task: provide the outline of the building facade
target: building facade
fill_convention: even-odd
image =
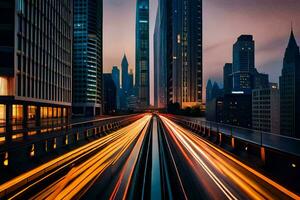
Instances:
[[[167,77],[168,61],[167,46],[168,42],[167,33],[167,12],[168,14],[167,5],[167,0],[160,0],[157,11],[155,27],[154,34],[154,69],[155,73],[154,80],[154,104],[155,108],[163,109],[167,107],[168,103],[167,92]]]
[[[255,43],[252,35],[241,35],[233,46],[233,63],[232,67],[233,77],[233,90],[238,91],[243,91],[248,94],[252,94],[251,93],[253,86],[253,75],[255,68]]]
[[[117,109],[120,109],[120,71],[118,67],[117,66],[113,66],[112,71],[112,78],[116,87],[117,91]]]
[[[102,57],[103,39],[102,35],[103,31],[103,4],[102,0],[74,0],[74,30],[73,53],[73,114],[76,116],[94,116],[102,114],[102,81],[103,59]]]
[[[174,0],[173,3],[172,13],[173,25],[172,31],[173,53],[172,87],[172,103],[178,102],[183,108],[186,107],[201,104],[202,100],[202,51],[202,0]]]
[[[126,55],[124,55],[121,63],[122,71],[122,89],[126,96],[128,94],[129,90],[129,84],[130,86],[129,77],[128,68],[129,66],[128,61]]]
[[[233,86],[232,68],[232,63],[226,63],[223,68],[223,77],[224,93],[226,94],[230,94],[232,92]]]
[[[285,53],[283,63],[282,74],[280,78],[280,114],[281,134],[292,137],[300,138],[300,104],[299,106],[300,98],[300,58],[299,47],[297,44],[293,31],[291,31],[289,42]]]
[[[224,108],[224,113],[223,115],[224,119],[224,123],[236,126],[238,126],[246,128],[252,128],[252,95],[244,94],[226,94],[228,95],[224,95],[224,100],[223,104]]]
[[[149,72],[150,68],[149,58],[150,54],[149,48],[149,0],[137,0],[136,9],[136,76],[135,80],[136,86],[136,93],[139,100],[140,108],[145,108],[149,107],[150,103],[150,76]]]
[[[103,75],[103,110],[105,114],[112,114],[116,112],[117,106],[117,89],[114,83],[114,81],[111,73],[106,73],[104,74]]]
[[[0,6],[0,68],[0,129],[2,133],[9,133],[13,130],[25,128],[32,124],[40,127],[42,119],[56,119],[65,118],[70,115],[72,98],[72,41],[73,1],[69,0],[63,1],[24,1],[2,0]],[[6,134],[6,139],[11,140],[11,134]]]
[[[280,94],[279,89],[277,84],[270,84],[269,88],[254,89],[252,92],[252,128],[256,130],[277,134],[280,134]]]

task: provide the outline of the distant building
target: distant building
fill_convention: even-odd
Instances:
[[[131,95],[127,97],[128,106],[128,110],[133,111],[139,110],[138,104],[139,105],[138,99],[135,95]]]
[[[0,24],[0,93],[0,134],[6,133],[5,140],[10,141],[12,138],[11,130],[15,129],[26,129],[29,123],[40,127],[42,119],[64,119],[64,121],[71,116],[72,88],[72,39],[73,1],[24,1],[6,0],[0,2],[0,15],[1,19]],[[56,16],[52,18],[49,16]]]
[[[76,116],[94,116],[102,114],[102,82],[103,60],[102,53],[103,49],[102,42],[103,40],[102,35],[103,29],[102,25],[103,19],[103,4],[102,0],[91,0],[87,1],[79,0],[74,0],[74,27],[73,34],[74,38],[73,45],[73,102],[73,114]]]
[[[258,89],[269,88],[270,83],[269,82],[269,75],[267,74],[260,73],[255,69],[253,76],[253,89]]]
[[[213,86],[211,80],[208,80],[206,87],[206,103],[212,100],[213,99],[212,94]]]
[[[252,92],[252,125],[253,129],[271,133],[280,134],[280,94],[279,89],[277,84],[270,84],[269,88],[254,89]]]
[[[129,79],[128,68],[129,66],[128,61],[126,55],[124,55],[122,61],[121,65],[122,67],[122,89],[126,96],[128,94],[129,88]]]
[[[130,69],[129,76],[129,90],[128,88],[129,92],[129,96],[130,95],[134,94],[134,76],[133,71],[134,70]]]
[[[232,67],[232,63],[226,63],[223,69],[223,75],[224,93],[226,94],[230,94],[232,92],[233,84],[233,79],[232,75],[233,71]]]
[[[251,94],[252,86],[253,84],[252,77],[255,67],[255,43],[252,35],[241,35],[233,46],[233,89],[236,91],[243,91],[247,93]]]
[[[103,92],[104,90],[103,99],[104,99],[103,104],[103,109],[105,114],[111,114],[116,112],[117,106],[117,89],[115,85],[114,81],[112,77],[112,74],[106,73],[108,74],[103,74]]]
[[[259,73],[255,67],[255,43],[252,35],[241,35],[233,46],[233,56],[232,73],[232,77],[228,74],[230,70],[230,66],[228,65],[224,67],[224,81],[228,84],[232,80],[233,85],[232,86],[232,91],[242,91],[246,94],[252,94],[252,89],[263,88],[268,88],[269,84],[269,78],[267,74]],[[228,93],[230,89],[229,84],[225,86],[225,93]],[[225,73],[226,68],[226,75]]]
[[[252,128],[252,95],[244,94],[234,93],[232,94],[228,94],[224,95],[224,115],[223,113],[224,119],[224,123],[232,125],[237,126],[248,128]]]
[[[120,84],[120,71],[118,67],[117,66],[113,66],[112,73],[112,78],[116,87],[117,91],[117,109],[120,109],[120,91],[121,93]]]
[[[210,121],[215,121],[219,122],[223,121],[223,94],[224,96],[223,90],[219,88],[218,84],[215,81],[213,85],[212,84],[210,80],[209,80],[207,84],[206,91],[206,119]]]
[[[300,138],[300,58],[299,47],[297,44],[293,31],[291,31],[289,42],[285,52],[283,63],[282,74],[280,78],[280,114],[281,134],[292,137]]]
[[[137,96],[139,99],[140,106],[143,108],[149,107],[150,103],[150,76],[149,72],[150,68],[149,58],[150,54],[149,37],[149,0],[137,0],[136,5],[136,74],[136,78],[135,83]]]
[[[220,123],[224,123],[224,97],[217,97],[219,98],[215,98],[207,102],[206,103],[206,120],[211,121],[217,122]]]

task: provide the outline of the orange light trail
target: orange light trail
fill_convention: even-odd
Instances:
[[[128,145],[134,141],[144,127],[151,119],[151,115],[145,115],[142,119],[138,120],[130,125],[106,136],[77,149],[63,155],[11,180],[1,185],[0,186],[0,194],[3,195],[6,190],[12,191],[12,189],[18,189],[22,183],[26,184],[26,182],[31,180],[34,182],[13,196],[12,199],[20,195],[33,186],[38,184],[43,180],[56,173],[60,170],[68,166],[92,152],[98,149],[104,148],[101,151],[77,168],[72,170],[72,175],[68,174],[65,178],[60,181],[54,186],[48,188],[47,192],[56,190],[57,196],[67,198],[73,195],[76,195],[84,185],[99,173],[115,162],[115,156],[120,157],[120,152],[125,153],[124,146],[128,148]],[[63,182],[63,181],[77,189],[70,190],[68,186],[60,192],[57,186]],[[44,173],[54,169],[55,171],[43,176]],[[65,191],[71,191],[68,195]],[[39,180],[38,177],[42,177]]]
[[[278,198],[277,194],[287,198],[296,199],[300,199],[300,197],[282,186],[263,175],[257,171],[239,161],[235,158],[222,150],[216,147],[187,130],[176,124],[165,117],[159,116],[168,128],[183,145],[185,148],[204,170],[217,185],[226,196],[229,199],[235,199],[237,198],[231,191],[230,185],[223,183],[222,178],[228,179],[244,193],[253,199],[274,199]],[[212,168],[219,172],[219,176],[218,176],[209,168]]]

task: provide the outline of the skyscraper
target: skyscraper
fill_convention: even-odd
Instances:
[[[233,90],[238,91],[243,91],[246,93],[251,94],[251,93],[253,86],[253,75],[255,67],[255,43],[252,35],[241,35],[233,46],[233,80]]]
[[[117,108],[117,89],[114,83],[114,81],[111,73],[106,73],[104,74],[103,75],[103,109],[105,114],[110,114],[115,112]]]
[[[207,102],[213,99],[212,96],[212,92],[213,86],[211,80],[208,80],[206,87],[206,102]]]
[[[150,104],[149,71],[149,0],[137,0],[136,9],[136,91],[141,107],[148,107]]]
[[[278,87],[278,84],[269,84],[271,85],[267,88],[263,88],[255,89],[252,92],[252,127],[253,129],[271,133],[278,134],[280,133],[280,95]]]
[[[173,18],[172,26],[173,58],[172,81],[172,103],[178,102],[183,107],[192,106],[202,102],[202,0],[174,0],[172,9],[173,13],[172,20]]]
[[[129,86],[129,81],[128,66],[129,66],[127,58],[125,54],[124,54],[121,65],[122,69],[122,89],[126,96],[127,92],[128,94]]]
[[[134,82],[134,76],[133,71],[134,70],[130,69],[129,76],[129,92],[131,96],[133,94]]]
[[[112,78],[116,87],[117,93],[116,101],[117,107],[117,109],[120,109],[120,95],[121,97],[120,92],[120,71],[118,67],[117,66],[113,66],[112,73]]]
[[[154,36],[154,74],[155,72],[154,81],[154,106],[157,108],[166,108],[168,104],[167,91],[167,78],[168,60],[168,56],[167,51],[168,41],[171,38],[167,38],[167,32],[168,28],[167,19],[168,9],[167,0],[160,0],[157,11],[155,27]]]
[[[119,66],[113,66],[112,71],[112,78],[117,89],[120,89],[120,71],[118,67]]]
[[[0,6],[0,36],[0,64],[1,68],[0,73],[0,130],[9,133],[5,136],[7,140],[11,139],[12,134],[10,134],[13,126],[15,129],[26,128],[28,122],[32,122],[39,126],[41,119],[64,118],[68,116],[71,110],[72,90],[72,35],[73,1],[32,1],[30,2],[24,1],[2,0]],[[52,19],[50,16],[56,16]]]
[[[103,4],[102,0],[74,0],[74,31],[73,54],[73,112],[75,115],[86,116],[93,116],[101,114],[102,104],[102,68],[103,70],[102,45]]]
[[[286,49],[283,62],[282,74],[280,78],[280,114],[281,134],[293,137],[300,138],[300,124],[299,126],[300,118],[300,62],[300,58],[299,47],[297,43],[292,29],[290,36],[287,48]]]

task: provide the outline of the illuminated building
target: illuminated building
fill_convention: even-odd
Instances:
[[[283,62],[282,74],[280,78],[280,114],[281,134],[292,137],[300,138],[300,103],[299,105],[300,99],[300,58],[299,47],[297,44],[293,31],[291,31],[289,42],[286,50]]]
[[[29,1],[21,0],[16,1],[8,0],[2,0],[0,6],[0,13],[1,17],[0,24],[1,28],[0,33],[0,64],[1,68],[0,73],[0,121],[4,127],[0,129],[7,133],[20,128],[26,128],[29,124],[40,125],[41,119],[55,119],[65,118],[70,115],[72,96],[72,41],[73,1],[69,0],[63,1]]]
[[[202,0],[161,0],[158,7],[154,40],[155,74],[158,74],[155,81],[155,101],[157,107],[164,107],[166,104],[170,106],[175,103],[179,103],[182,108],[200,105],[202,102],[202,22]]]
[[[202,100],[202,65],[203,67],[202,58],[202,0],[173,0],[173,39],[173,59],[172,82],[172,102],[174,103],[178,102],[183,108],[191,105],[201,104]]]
[[[102,47],[103,40],[102,35],[103,17],[103,4],[102,0],[74,0],[74,28],[73,57],[73,109],[73,114],[76,116],[94,116],[102,114],[102,82],[103,60],[102,56],[103,46]]]
[[[137,0],[136,9],[136,76],[135,81],[137,97],[138,97],[141,108],[147,108],[150,104],[150,90],[149,59],[149,55],[150,57],[149,50],[149,0]]]

